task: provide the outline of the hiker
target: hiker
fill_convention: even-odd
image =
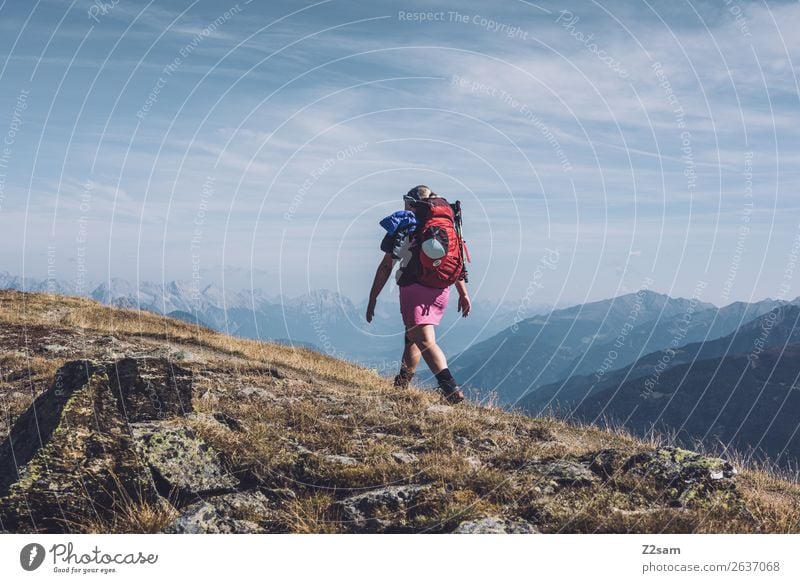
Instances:
[[[465,318],[471,312],[471,303],[466,289],[467,275],[464,263],[466,252],[460,233],[460,203],[451,206],[445,199],[438,196],[427,186],[420,185],[413,188],[404,196],[405,210],[396,212],[379,222],[387,232],[381,243],[381,249],[385,254],[377,269],[370,293],[366,316],[367,323],[372,321],[378,297],[389,277],[396,262],[400,262],[395,279],[399,288],[401,314],[405,325],[404,348],[399,374],[394,378],[394,386],[407,389],[422,356],[436,378],[439,388],[449,403],[454,404],[464,400],[464,395],[450,371],[444,353],[436,343],[435,328],[440,322],[448,303],[450,286],[454,284],[459,295],[458,310]]]

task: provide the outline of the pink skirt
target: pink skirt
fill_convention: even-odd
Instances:
[[[399,287],[400,303],[400,308],[403,321],[406,327],[425,324],[439,325],[448,303],[450,287],[442,289],[429,287],[416,283]]]

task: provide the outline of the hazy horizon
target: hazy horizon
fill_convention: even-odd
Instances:
[[[489,304],[494,303],[502,304],[507,308],[526,302],[531,309],[540,310],[545,308],[553,310],[565,309],[580,305],[603,301],[627,295],[633,295],[645,290],[654,293],[668,296],[674,299],[695,299],[699,302],[713,305],[717,308],[722,308],[741,301],[736,299],[725,303],[717,303],[703,300],[697,295],[691,296],[671,295],[659,290],[645,287],[640,289],[621,292],[615,296],[591,298],[581,302],[572,302],[566,299],[557,304],[546,302],[527,303],[524,297],[509,297],[502,300],[491,297],[481,297],[480,302]],[[270,293],[268,281],[264,280],[262,285],[251,287],[249,283],[235,284],[230,281],[244,281],[243,279],[229,278],[227,283],[211,281],[206,281],[200,291],[210,287],[232,294],[262,292],[271,298],[297,299],[316,292],[329,291],[337,293],[353,302],[357,306],[366,303],[368,296],[352,296],[330,288],[321,287],[293,293],[285,294]],[[114,280],[121,280],[131,285],[135,285],[136,281],[114,276],[112,280],[96,281],[87,281],[82,295],[88,295],[99,286],[113,284]],[[173,281],[191,288],[193,282],[189,279],[168,279],[164,280],[140,280],[139,285],[169,286]],[[46,285],[49,279],[61,285],[71,286],[72,282],[67,279],[56,276],[51,278],[26,276],[42,285]],[[397,292],[396,286],[389,282],[385,291],[379,299],[383,303],[393,303]],[[0,278],[5,275],[12,277],[23,277],[19,274],[14,274],[0,269]],[[751,302],[769,301],[779,299],[771,297],[755,298]],[[797,302],[800,298],[799,294],[798,296],[781,299],[788,303]],[[526,318],[543,312],[530,313]],[[24,291],[37,291],[29,288]]]

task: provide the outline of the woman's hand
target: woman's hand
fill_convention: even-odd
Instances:
[[[366,314],[366,319],[369,324],[373,320],[376,306],[376,299],[371,298],[368,303]]]
[[[462,313],[462,317],[467,317],[471,311],[471,302],[469,296],[465,293],[459,295],[458,306],[458,311]]]

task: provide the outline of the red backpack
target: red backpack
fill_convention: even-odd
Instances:
[[[444,198],[435,197],[418,201],[414,209],[417,220],[417,224],[414,235],[414,255],[417,265],[416,282],[429,287],[446,288],[458,281],[463,274],[466,281],[465,257],[466,249],[460,230],[460,201],[451,206]]]

